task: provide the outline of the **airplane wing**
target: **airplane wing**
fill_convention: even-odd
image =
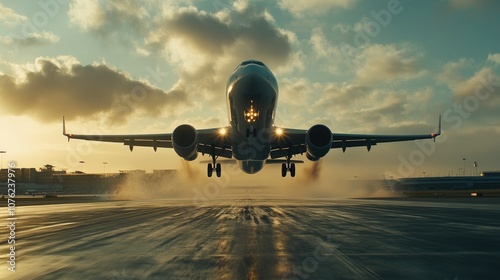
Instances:
[[[98,134],[90,135],[67,133],[64,117],[63,118],[63,134],[69,139],[78,139],[94,141],[122,143],[128,146],[131,152],[135,146],[152,147],[155,151],[159,148],[173,148],[172,137],[172,133],[152,134],[137,134],[115,135],[108,135]],[[221,129],[226,129],[228,132],[227,128],[212,128],[210,129],[206,129],[196,130],[198,137],[198,143],[197,150],[203,154],[212,154],[223,157],[228,158],[232,157],[231,143],[228,137],[221,137],[220,134]]]
[[[341,148],[345,152],[346,148],[364,146],[370,151],[372,146],[382,143],[408,141],[424,139],[434,139],[441,134],[441,115],[439,118],[438,133],[408,135],[388,135],[366,134],[356,134],[332,133],[331,149]],[[280,128],[282,136],[274,141],[272,147],[270,155],[272,159],[283,157],[290,157],[294,155],[305,153],[307,151],[306,138],[307,130],[292,129]]]

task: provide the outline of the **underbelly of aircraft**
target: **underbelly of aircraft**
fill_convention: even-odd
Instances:
[[[243,160],[241,161],[239,160],[237,161],[238,165],[242,171],[248,174],[254,174],[262,170],[265,164],[265,160]]]

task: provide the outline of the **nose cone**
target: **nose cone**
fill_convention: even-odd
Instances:
[[[264,90],[266,90],[269,86],[269,82],[259,74],[247,74],[242,76],[242,77],[238,79],[235,86],[240,89],[244,89],[245,95],[249,97],[252,96],[257,95]]]
[[[264,167],[265,161],[252,161],[247,160],[243,161],[238,161],[238,164],[241,170],[248,174],[254,174],[260,171]]]

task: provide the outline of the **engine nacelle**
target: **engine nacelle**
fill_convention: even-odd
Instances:
[[[307,151],[306,155],[308,159],[312,161],[316,161],[323,157],[330,151],[332,143],[333,137],[332,139],[332,134],[330,129],[324,125],[319,124],[313,126],[307,131],[306,136],[305,142],[306,142]]]
[[[191,161],[196,159],[198,155],[197,147],[198,145],[198,137],[196,129],[190,125],[184,124],[179,126],[173,131],[172,136],[172,142],[174,151],[181,157],[188,161]]]

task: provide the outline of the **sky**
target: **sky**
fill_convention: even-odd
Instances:
[[[438,115],[442,115],[443,134],[436,142],[424,141],[376,145],[368,154],[365,148],[332,151],[322,160],[323,172],[354,178],[369,178],[444,175],[470,174],[474,173],[473,162],[477,162],[478,170],[500,170],[500,39],[498,35],[500,2],[492,0],[386,1],[341,0],[209,1],[53,0],[25,1],[1,0],[0,5],[0,146],[3,167],[13,160],[21,167],[40,167],[48,163],[69,171],[99,172],[138,169],[148,170],[182,168],[181,160],[173,150],[137,148],[131,153],[126,146],[110,143],[93,143],[75,140],[68,143],[62,133],[62,115],[66,118],[68,133],[169,133],[179,124],[188,123],[197,128],[220,127],[228,124],[225,96],[226,79],[241,61],[252,58],[264,61],[276,75],[280,89],[276,119],[276,126],[306,129],[321,122],[335,132],[347,133],[410,134],[431,133],[437,129]],[[259,176],[280,176],[279,168],[269,167],[269,172]]]

